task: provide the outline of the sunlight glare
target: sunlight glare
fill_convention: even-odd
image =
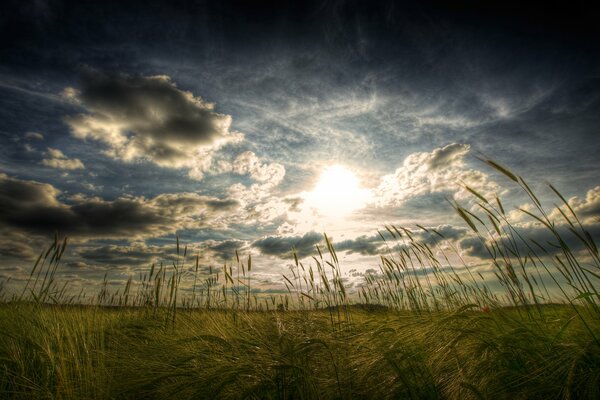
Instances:
[[[323,217],[338,217],[345,216],[358,209],[363,207],[370,198],[370,191],[366,189],[361,188],[359,181],[353,172],[341,165],[335,165],[328,168],[322,173],[316,186],[313,190],[306,195],[306,203]]]

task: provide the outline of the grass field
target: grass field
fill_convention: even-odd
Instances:
[[[180,292],[182,279],[189,279],[189,268],[182,267],[188,251],[177,244],[179,259],[171,268],[153,267],[136,282],[130,281],[120,291],[111,293],[105,287],[83,304],[81,295],[71,295],[55,277],[67,242],[57,241],[40,255],[22,292],[5,296],[0,308],[0,393],[2,398],[95,399],[201,399],[223,398],[278,399],[349,398],[451,399],[600,399],[600,316],[597,287],[600,274],[600,262],[595,242],[562,195],[556,193],[563,203],[560,209],[546,211],[524,180],[491,161],[490,165],[522,187],[537,211],[521,210],[546,229],[555,242],[545,245],[526,238],[509,221],[500,199],[487,199],[471,189],[475,205],[468,209],[456,204],[454,208],[486,247],[499,291],[490,289],[492,283],[463,265],[460,274],[440,249],[415,240],[414,230],[389,225],[381,238],[394,243],[394,251],[382,256],[379,273],[367,276],[357,292],[351,293],[345,288],[337,255],[328,238],[309,266],[296,259],[292,274],[283,278],[289,292],[284,296],[259,297],[251,291],[252,259],[237,259],[237,264],[202,277],[191,275],[199,290]]]
[[[161,317],[150,315],[145,310],[21,305],[6,305],[0,308],[1,337],[0,354],[3,366],[0,383],[3,398],[62,398],[66,399],[155,398],[360,398],[550,399],[554,398],[593,399],[600,394],[600,348],[568,307],[560,306],[543,306],[543,316],[527,319],[515,309],[508,308],[485,312],[466,307],[460,310],[420,315],[388,310],[366,311],[354,306],[349,313],[350,320],[341,319],[332,327],[328,311],[268,312],[188,311],[179,313],[176,326],[165,326]],[[595,320],[592,329],[599,331],[600,325]]]

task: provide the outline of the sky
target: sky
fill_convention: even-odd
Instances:
[[[542,6],[505,2],[474,2],[305,1],[301,2],[166,1],[98,2],[49,0],[21,1],[3,1],[0,22],[0,281],[23,282],[38,254],[52,242],[55,233],[71,241],[60,273],[76,287],[94,288],[107,271],[116,285],[157,263],[173,261],[176,234],[205,267],[231,263],[237,252],[254,256],[256,290],[277,288],[293,259],[291,248],[309,261],[326,232],[338,250],[349,286],[378,265],[378,256],[389,250],[378,234],[387,225],[407,226],[431,244],[435,239],[414,224],[439,230],[468,259],[490,273],[489,261],[471,231],[452,208],[452,200],[475,208],[465,184],[491,199],[500,195],[509,209],[531,206],[510,180],[480,160],[489,157],[527,179],[545,204],[557,202],[545,185],[552,182],[576,209],[590,233],[600,234],[600,29],[586,1],[547,2]],[[544,237],[538,226],[515,213],[515,223],[535,237]]]

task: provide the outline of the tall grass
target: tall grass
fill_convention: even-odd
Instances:
[[[552,239],[542,243],[526,235],[524,229],[512,222],[500,198],[487,198],[470,186],[464,189],[472,195],[468,204],[451,203],[481,247],[493,272],[484,277],[452,240],[433,228],[387,225],[379,234],[386,250],[379,258],[379,272],[366,274],[361,285],[347,288],[335,249],[328,235],[311,260],[300,260],[295,253],[291,271],[281,277],[287,293],[283,295],[261,295],[253,290],[253,259],[236,253],[234,263],[202,272],[197,254],[189,260],[188,250],[176,237],[176,258],[170,265],[156,264],[117,290],[110,290],[107,275],[97,294],[72,293],[57,273],[68,241],[57,239],[39,256],[20,292],[10,294],[0,287],[0,393],[2,398],[133,398],[295,398],[522,399],[600,399],[600,308],[598,302],[600,259],[595,241],[566,199],[551,185],[559,204],[548,211],[524,179],[491,160],[483,160],[523,192],[533,206],[519,211]]]

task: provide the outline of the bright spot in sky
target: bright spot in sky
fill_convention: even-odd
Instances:
[[[364,206],[371,196],[369,190],[361,188],[359,181],[353,172],[341,165],[335,165],[328,168],[322,173],[316,186],[312,191],[307,193],[305,199],[308,206],[316,210],[321,216],[328,217],[342,217]]]

